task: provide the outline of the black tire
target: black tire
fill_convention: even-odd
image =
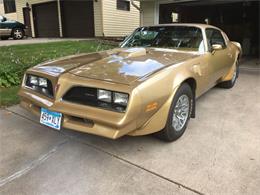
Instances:
[[[8,40],[10,38],[8,37],[1,37],[1,40]]]
[[[236,62],[236,69],[234,75],[234,76],[231,80],[222,82],[217,85],[222,88],[229,89],[233,87],[234,86],[239,75],[239,69],[238,62]]]
[[[191,87],[186,83],[185,83],[180,86],[175,95],[169,111],[167,122],[165,128],[159,132],[155,134],[157,137],[165,141],[171,142],[176,140],[181,137],[184,133],[186,129],[188,123],[192,112],[193,98],[193,93]],[[181,129],[177,130],[176,129],[173,124],[173,120],[175,108],[177,108],[176,105],[180,97],[188,97],[188,102],[189,102],[187,118],[184,124]]]
[[[25,38],[24,37],[24,30],[20,28],[14,28],[12,31],[12,35],[13,39],[18,40]]]

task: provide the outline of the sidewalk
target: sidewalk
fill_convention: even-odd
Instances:
[[[45,43],[51,42],[68,41],[74,41],[89,40],[93,40],[91,39],[80,39],[64,38],[26,38],[28,39],[16,40],[11,40],[13,39],[5,40],[0,40],[0,46],[6,46],[17,45],[28,44]]]

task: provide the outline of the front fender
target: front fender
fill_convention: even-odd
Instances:
[[[221,80],[221,82],[228,81],[230,81],[232,79],[233,75],[235,69],[238,64],[237,64],[239,61],[242,55],[242,48],[240,44],[241,43],[236,42],[232,42],[233,46],[233,47],[235,50],[235,56],[234,60],[235,59],[233,63],[231,68],[230,68],[228,72]]]
[[[182,69],[182,74],[180,74],[180,70],[178,70],[178,67],[169,67],[164,70],[143,83],[137,88],[141,99],[140,115],[137,118],[137,125],[138,129],[135,131],[130,133],[129,135],[144,135],[153,133],[157,132],[161,130],[165,127],[167,121],[170,108],[173,98],[181,84],[191,77],[193,79],[191,70],[189,69],[190,65],[180,64],[180,68]],[[156,105],[152,109],[148,109],[151,105]],[[186,65],[186,68],[182,67]]]
[[[232,45],[233,44],[238,48],[239,52],[239,57],[242,57],[242,47],[240,43],[238,42],[236,42],[232,41]]]
[[[129,135],[134,136],[138,136],[150,134],[160,131],[165,127],[167,122],[170,108],[175,94],[179,87],[180,86],[177,86],[167,100],[160,108],[157,112],[153,114],[151,118],[143,125],[141,127],[134,131],[129,133]]]

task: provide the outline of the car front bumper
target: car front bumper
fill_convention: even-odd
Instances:
[[[134,119],[131,122],[127,123],[122,122],[125,117],[123,113],[116,113],[111,111],[90,107],[75,104],[68,102],[63,101],[57,102],[52,102],[41,96],[30,92],[26,89],[22,89],[19,93],[21,100],[20,105],[27,110],[39,117],[40,122],[41,108],[45,108],[49,110],[61,113],[63,117],[62,122],[62,127],[86,133],[94,134],[112,139],[116,139],[122,136],[127,134],[132,131],[136,130],[136,123]]]
[[[64,74],[59,78],[51,76],[38,72],[31,72],[29,71],[26,73],[39,75],[51,80],[54,86],[59,86],[56,92],[54,88],[55,93],[54,97],[50,98],[27,87],[26,87],[24,82],[19,92],[19,94],[21,101],[20,105],[34,114],[38,116],[40,122],[41,107],[52,111],[61,113],[63,117],[62,123],[62,127],[78,131],[97,135],[113,139],[116,139],[125,135],[136,136],[150,134],[159,131],[165,127],[166,122],[170,105],[171,105],[172,96],[165,100],[158,100],[158,107],[150,111],[147,107],[151,101],[154,102],[147,91],[143,91],[142,93],[148,94],[151,100],[147,101],[141,98],[141,96],[139,88],[130,88],[129,86],[107,82],[85,78],[75,76],[71,74]],[[81,86],[92,86],[101,89],[111,89],[129,94],[130,96],[126,112],[117,112],[96,107],[79,104],[63,100],[63,96],[71,87],[78,86],[80,82]]]

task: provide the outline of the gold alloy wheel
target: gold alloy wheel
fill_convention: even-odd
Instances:
[[[173,118],[172,123],[173,128],[177,131],[181,131],[185,125],[189,116],[190,104],[189,98],[188,96],[184,94],[178,98],[177,102],[174,108]]]

